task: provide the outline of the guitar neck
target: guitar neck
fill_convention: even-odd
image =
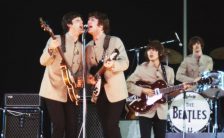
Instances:
[[[59,45],[57,48],[57,49],[59,53],[59,55],[60,55],[62,59],[62,63],[65,64],[67,68],[71,71],[66,60],[65,59],[63,52],[60,47]],[[50,35],[54,41],[56,38],[53,32],[51,32]]]
[[[106,69],[103,65],[99,70],[98,69],[97,75],[101,76],[105,73]]]
[[[178,84],[180,85],[177,85],[170,87],[160,89],[160,92],[164,94],[169,93],[175,91],[180,90],[184,88],[184,85],[182,84]],[[198,83],[196,82],[191,82],[186,84],[192,85],[196,85]]]

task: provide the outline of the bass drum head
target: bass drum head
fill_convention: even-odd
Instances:
[[[182,93],[176,96],[173,100],[169,108],[169,117],[171,125],[175,130],[174,131],[180,132],[193,133],[201,131],[208,123],[210,118],[210,115],[211,111],[208,102],[200,95],[199,94],[192,91],[189,91],[185,92],[185,101],[184,98],[184,93]],[[185,107],[184,105],[185,102]]]

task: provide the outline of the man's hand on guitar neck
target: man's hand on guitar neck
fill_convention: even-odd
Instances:
[[[182,83],[183,86],[183,90],[186,90],[192,88],[192,85],[186,82]]]
[[[104,62],[104,67],[106,67],[108,69],[112,69],[114,66],[114,62],[116,61],[112,60],[108,60]]]
[[[76,88],[83,88],[83,82],[84,82],[82,78],[83,77],[77,77],[76,82]]]
[[[97,81],[96,81],[95,77],[91,74],[88,74],[87,77],[87,83],[93,85],[95,85]]]
[[[48,52],[50,55],[54,55],[52,54],[54,53],[56,48],[60,45],[60,41],[57,39],[53,40],[55,39],[51,39],[51,41],[48,48]]]
[[[142,94],[143,93],[148,96],[150,97],[155,95],[154,90],[153,90],[149,88],[143,88],[142,90]]]
[[[51,39],[50,44],[49,42],[49,47],[47,48],[52,49],[56,49],[59,45],[60,47],[61,43],[59,39],[60,38],[55,38],[57,39]]]

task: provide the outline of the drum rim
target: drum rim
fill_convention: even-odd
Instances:
[[[208,125],[211,118],[211,111],[210,106],[208,102],[204,96],[197,92],[195,91],[189,90],[184,92],[187,94],[188,93],[193,93],[195,94],[201,98],[205,101],[206,101],[207,105],[206,103],[207,106],[205,107],[209,107],[205,110],[210,109],[208,110],[209,112],[208,119],[205,120],[206,124],[202,125],[204,126],[198,130],[193,131],[191,132],[187,132],[187,131],[184,133],[193,133],[202,132]],[[182,95],[185,93],[181,93],[177,95],[172,99],[170,106],[169,104],[168,115],[168,121],[170,125],[171,128],[170,129],[175,131],[172,132],[184,132],[183,130],[178,128],[176,124],[174,124],[174,122],[170,116],[171,109],[169,108],[172,107],[172,103],[174,103],[176,97],[177,99],[177,97]],[[182,118],[181,120],[183,120]]]

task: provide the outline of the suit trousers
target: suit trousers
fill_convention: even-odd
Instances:
[[[153,126],[154,134],[155,138],[165,138],[166,132],[166,120],[160,120],[158,117],[157,112],[153,118],[150,118],[139,116],[139,120],[140,128],[141,138],[151,138],[151,129]]]
[[[76,119],[78,115],[75,114],[75,108],[77,108],[78,107],[73,104],[70,99],[65,103],[52,100],[44,98],[49,116],[50,116],[51,122],[53,126],[53,130],[51,138],[64,138],[64,134],[65,136],[65,138],[76,138],[77,136],[77,130]]]
[[[99,96],[97,103],[97,111],[98,115],[99,115],[103,130],[104,138],[121,138],[121,135],[119,126],[119,122],[122,112],[124,108],[125,103],[125,99],[114,103],[109,102],[107,97],[105,93],[105,91],[102,87],[102,90]]]

